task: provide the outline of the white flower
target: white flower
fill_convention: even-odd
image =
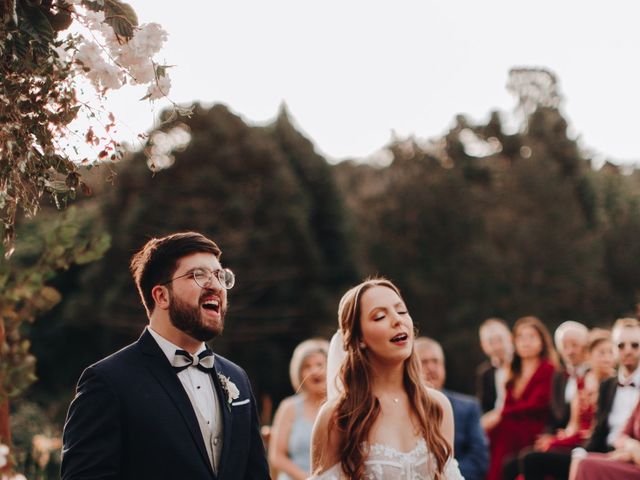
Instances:
[[[155,71],[153,65],[147,57],[142,63],[133,64],[129,66],[129,72],[136,81],[131,83],[141,84],[146,84],[151,82],[155,82]]]
[[[99,29],[105,20],[105,15],[103,11],[96,11],[88,10],[84,16],[87,26],[92,29]]]
[[[218,373],[218,376],[221,382],[223,388],[227,396],[227,402],[230,404],[239,397],[240,392],[234,383],[230,379],[230,378]]]
[[[124,74],[120,68],[105,61],[102,55],[102,51],[99,45],[93,42],[86,42],[80,45],[75,59],[82,64],[88,71],[84,72],[85,76],[91,81],[96,89],[100,90],[101,88],[112,89],[117,89],[121,87],[123,83]]]
[[[152,23],[146,24],[134,30],[133,37],[126,42],[120,45],[116,53],[118,62],[128,67],[132,65],[146,61],[148,63],[150,58],[158,52],[159,52],[164,42],[168,37],[167,32],[161,28],[159,24]]]
[[[0,444],[0,468],[4,467],[8,462],[9,449],[8,445]]]
[[[150,85],[147,91],[148,98],[152,100],[161,98],[167,95],[171,87],[171,80],[166,74],[160,77],[159,77],[157,81]]]
[[[143,24],[139,29],[135,31],[133,37],[126,45],[130,47],[136,54],[136,56],[149,58],[161,50],[162,44],[168,39],[168,33],[157,23]]]

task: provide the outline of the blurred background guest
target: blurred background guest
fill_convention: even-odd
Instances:
[[[488,422],[491,460],[487,480],[500,480],[504,478],[514,478],[518,475],[517,456],[522,449],[532,446],[536,438],[544,429],[549,419],[550,413],[551,381],[558,364],[557,355],[553,347],[550,334],[544,325],[536,316],[521,317],[515,324],[513,331],[515,350],[507,378],[505,401],[501,410],[492,412]]]
[[[476,393],[484,413],[501,407],[504,401],[504,386],[506,379],[506,371],[511,361],[513,353],[513,345],[511,331],[503,320],[496,318],[489,318],[482,323],[479,329],[481,347],[488,360],[479,365],[476,374]]]
[[[572,461],[569,480],[613,480],[636,479],[640,478],[640,404],[638,402],[622,433],[614,442],[614,450],[608,454],[598,453],[591,453],[584,455],[576,455]]]
[[[532,450],[521,452],[519,465],[520,471],[525,474],[525,478],[544,478],[545,472],[552,474],[555,470],[549,467],[556,464],[559,458],[560,463],[566,462],[572,449],[583,445],[590,436],[595,422],[595,416],[598,393],[601,382],[611,377],[615,372],[615,358],[610,333],[601,329],[594,329],[589,335],[590,340],[588,349],[590,369],[583,378],[578,380],[577,385],[578,390],[572,401],[570,419],[565,429],[559,429],[555,435],[541,435],[536,441]],[[559,471],[564,472],[566,467],[561,467]]]
[[[279,473],[278,480],[304,480],[310,476],[310,447],[312,427],[320,407],[326,397],[326,365],[329,342],[322,339],[311,339],[302,342],[295,348],[290,363],[290,378],[295,394],[283,400],[277,409],[270,434],[269,451],[269,460],[272,468]]]
[[[480,424],[481,411],[477,400],[473,397],[444,389],[446,376],[445,359],[441,345],[435,340],[425,337],[418,337],[415,342],[415,348],[422,365],[423,374],[426,381],[430,386],[441,391],[448,398],[452,405],[455,429],[454,444],[454,454],[459,466],[462,476],[467,480],[483,480],[489,463],[487,438]]]
[[[577,377],[576,392],[572,397],[569,422],[565,428],[558,429],[555,435],[543,436],[539,437],[535,444],[536,450],[543,451],[553,449],[567,450],[580,445],[590,437],[594,424],[598,393],[601,382],[615,375],[615,358],[610,334],[607,330],[596,329],[593,334],[589,334],[588,359],[589,369],[584,376]]]
[[[585,449],[592,452],[609,452],[615,448],[615,441],[619,437],[640,397],[640,392],[637,387],[640,383],[640,372],[638,368],[640,361],[640,323],[634,318],[624,318],[616,321],[612,330],[612,339],[619,364],[617,375],[601,382],[599,390],[593,431],[586,444]],[[571,453],[564,451],[552,450],[526,455],[523,462],[524,475],[527,480],[564,479],[568,478],[571,461]]]
[[[583,324],[573,321],[566,321],[557,328],[554,334],[555,346],[562,361],[562,368],[554,374],[552,385],[551,410],[551,418],[549,424],[549,431],[553,434],[559,429],[567,427],[570,417],[570,406],[578,388],[578,383],[584,384],[584,377],[588,369],[587,358],[588,336],[588,328]]]

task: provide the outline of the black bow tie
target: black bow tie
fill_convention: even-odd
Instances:
[[[634,382],[624,383],[620,383],[622,382],[618,381],[618,387],[631,387],[635,388],[636,386]]]
[[[210,373],[214,368],[214,354],[210,349],[206,349],[196,356],[192,355],[188,352],[184,350],[178,349],[175,353],[172,365],[175,371],[179,372],[191,366],[195,367],[206,373]]]

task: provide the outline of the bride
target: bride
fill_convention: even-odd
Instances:
[[[414,329],[412,320],[396,286],[385,278],[368,280],[349,290],[343,297],[339,306],[339,330],[332,342],[334,348],[330,351],[328,379],[340,380],[334,385],[328,384],[329,398],[318,414],[312,436],[312,480],[366,479],[371,480],[395,479],[402,480],[436,479],[457,480],[462,479],[453,456],[453,418],[450,404],[444,395],[425,386],[421,378],[419,361],[413,347]],[[344,359],[340,362],[340,372],[331,372],[331,364],[336,364],[335,343],[342,347]]]

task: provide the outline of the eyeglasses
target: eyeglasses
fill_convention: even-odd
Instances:
[[[191,276],[197,285],[202,288],[209,288],[213,283],[214,275],[224,289],[229,290],[235,285],[235,274],[230,270],[226,268],[213,271],[200,268],[198,268],[160,284],[164,285],[168,284],[180,278]]]
[[[619,350],[623,350],[627,345],[631,347],[634,350],[638,350],[636,349],[640,348],[640,343],[638,342],[631,342],[627,343],[625,342],[621,342],[617,344],[617,346]]]

